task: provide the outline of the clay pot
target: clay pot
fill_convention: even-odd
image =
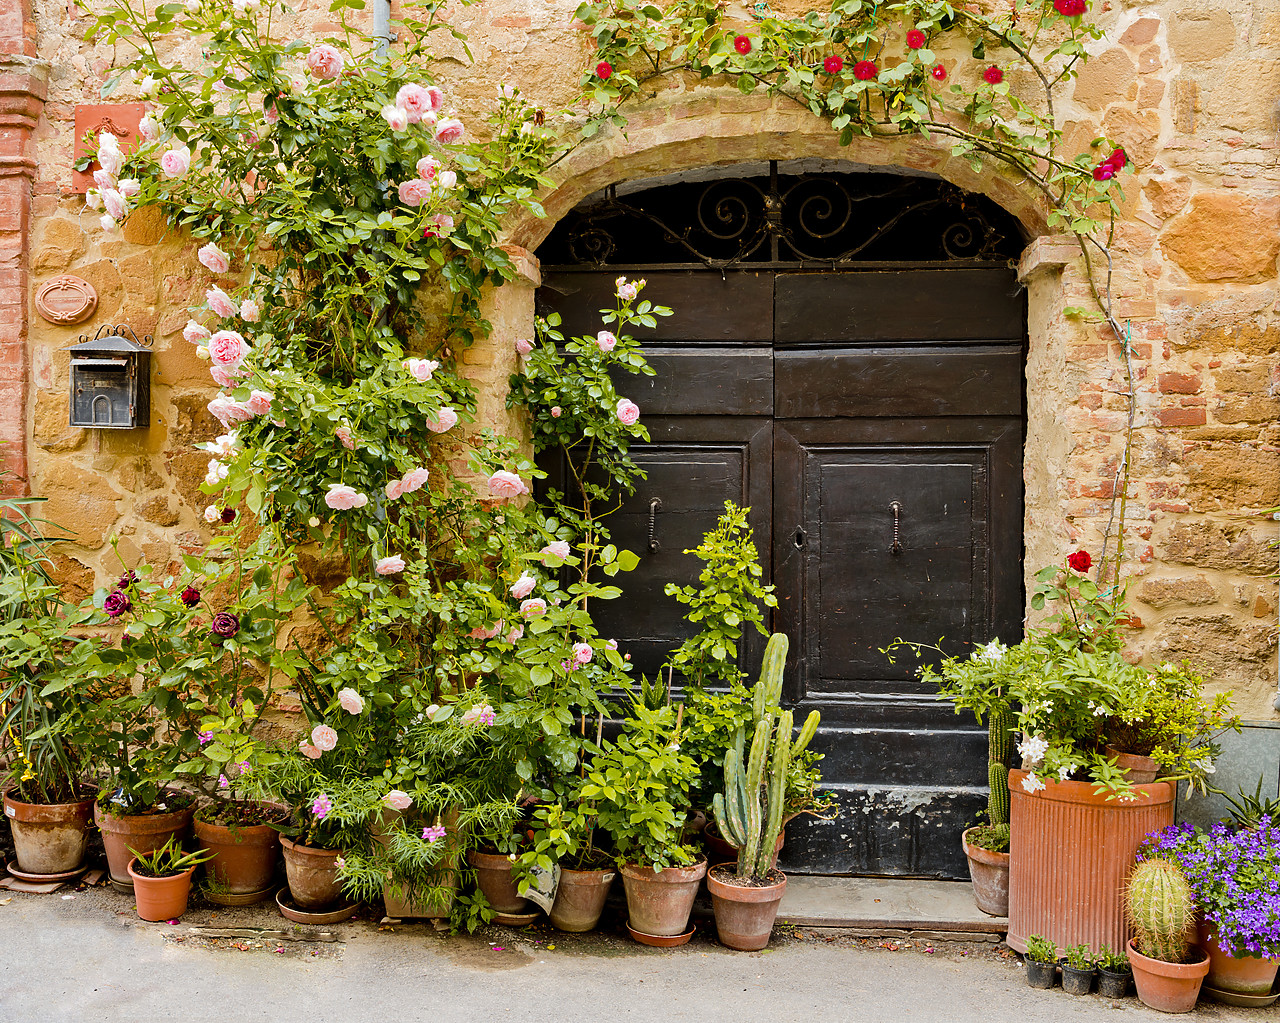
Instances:
[[[558,930],[574,933],[586,932],[595,928],[603,911],[610,885],[615,876],[613,868],[598,870],[575,870],[562,868],[554,902],[549,914],[550,921]]]
[[[447,919],[451,915],[455,894],[460,884],[455,870],[439,871],[439,878],[434,883],[449,889],[448,894],[435,902],[425,902],[418,898],[406,898],[404,891],[400,887],[389,882],[384,885],[383,891],[385,912],[388,917],[396,919]]]
[[[1139,999],[1146,1005],[1159,1011],[1174,1013],[1187,1013],[1194,1008],[1204,979],[1209,970],[1209,956],[1199,948],[1192,951],[1200,957],[1199,961],[1187,964],[1175,964],[1147,958],[1136,951],[1132,939],[1126,946]]]
[[[707,862],[704,858],[690,866],[678,866],[665,868],[656,872],[651,867],[635,864],[625,864],[620,869],[623,879],[629,915],[629,924],[635,930],[652,936],[677,936],[686,931],[694,900],[701,882],[707,871]]]
[[[293,902],[302,910],[321,910],[331,908],[342,900],[341,884],[338,878],[337,860],[342,851],[317,848],[296,843],[281,834],[280,840],[284,855],[288,885]]]
[[[747,951],[757,951],[767,947],[780,903],[786,889],[787,879],[781,871],[771,870],[770,877],[780,876],[781,880],[769,885],[756,887],[734,883],[735,864],[721,864],[707,873],[707,885],[711,898],[718,937],[721,943],[732,949]]]
[[[1127,996],[1132,975],[1130,971],[1117,971],[1099,967],[1098,974],[1098,993],[1100,997],[1112,999],[1119,999]]]
[[[709,862],[720,863],[737,862],[739,850],[723,838],[714,822],[709,822],[702,834],[708,853]],[[769,865],[770,869],[776,868],[778,856],[785,842],[785,830],[779,833]]]
[[[38,804],[19,802],[6,792],[3,798],[4,813],[10,822],[18,868],[30,874],[59,874],[74,871],[83,864],[87,843],[87,833],[93,810],[93,799],[60,804]]]
[[[992,851],[969,843],[969,836],[975,829],[969,829],[962,833],[962,846],[968,861],[975,902],[980,911],[995,917],[1006,917],[1009,910],[1009,876],[1010,854]]]
[[[1074,944],[1123,948],[1129,934],[1124,915],[1123,890],[1138,847],[1147,836],[1173,823],[1174,787],[1165,781],[1136,787],[1134,801],[1106,800],[1105,795],[1095,795],[1093,782],[1045,781],[1045,788],[1033,794],[1023,790],[1024,771],[1011,770],[1009,780],[1011,795],[1011,828],[1008,945],[1025,954],[1027,937],[1038,933],[1061,948]]]
[[[266,824],[231,827],[202,821],[197,815],[193,823],[195,837],[200,848],[214,851],[216,855],[205,864],[206,872],[220,890],[231,895],[265,892],[271,886],[280,852],[280,835],[276,829]]]
[[[1107,756],[1115,760],[1118,768],[1122,770],[1127,781],[1134,785],[1150,783],[1156,780],[1160,767],[1156,760],[1148,756],[1122,752],[1112,747],[1106,747],[1105,752]]]
[[[514,863],[507,855],[473,850],[468,853],[468,862],[475,872],[477,884],[495,911],[504,914],[519,914],[528,912],[532,903],[519,895],[516,881],[512,874]]]
[[[173,836],[179,844],[190,835],[191,825],[195,810],[194,804],[178,810],[136,815],[115,815],[98,804],[94,804],[94,819],[101,833],[108,861],[109,872],[112,882],[124,888],[133,886],[127,865],[135,855],[130,850],[145,854],[160,848]]]
[[[131,858],[125,868],[133,886],[138,916],[145,921],[157,922],[181,917],[186,911],[195,866],[190,867],[181,873],[164,877],[151,877],[135,872],[136,858]]]
[[[1209,970],[1205,984],[1220,991],[1246,995],[1266,995],[1270,993],[1280,965],[1280,958],[1266,958],[1259,956],[1233,957],[1219,946],[1216,939],[1216,927],[1201,920],[1199,927],[1199,944],[1209,956]]]

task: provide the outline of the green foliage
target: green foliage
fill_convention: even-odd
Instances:
[[[1087,944],[1078,944],[1066,947],[1064,953],[1067,963],[1072,968],[1078,970],[1090,970],[1095,969],[1098,963]]]
[[[1233,796],[1220,789],[1209,787],[1211,791],[1223,796],[1231,809],[1231,823],[1234,828],[1258,828],[1264,817],[1271,821],[1280,820],[1280,797],[1273,799],[1263,796],[1262,792],[1265,776],[1260,774],[1258,783],[1253,794],[1247,794],[1242,786]]]
[[[1027,940],[1027,957],[1034,962],[1049,965],[1056,965],[1058,958],[1056,945],[1041,935],[1030,935]]]
[[[1135,931],[1135,944],[1138,951],[1146,957],[1172,963],[1185,963],[1190,944],[1186,931],[1194,917],[1195,907],[1190,886],[1180,867],[1175,863],[1162,859],[1148,859],[1136,865],[1130,876],[1125,893],[1127,915]]]
[[[1131,966],[1127,955],[1124,951],[1116,952],[1108,944],[1104,944],[1099,947],[1096,957],[1096,963],[1102,969],[1114,972],[1131,972]]]
[[[597,842],[597,813],[594,803],[584,798],[581,791],[586,783],[585,779],[572,778],[562,802],[540,805],[534,809],[532,825],[533,836],[529,847],[521,852],[516,864],[525,874],[518,885],[523,895],[532,882],[531,872],[536,869],[549,871],[556,865],[578,870],[597,869],[611,859],[608,851],[600,848]]]
[[[161,846],[145,854],[129,847],[129,851],[136,859],[136,872],[152,877],[167,877],[179,874],[211,859],[217,855],[216,850],[201,850],[186,853],[173,835]]]

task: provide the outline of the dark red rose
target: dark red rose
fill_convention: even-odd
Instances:
[[[121,590],[127,589],[139,581],[138,577],[134,571],[128,570],[125,574],[121,576],[118,582],[117,588]]]
[[[863,81],[874,79],[878,75],[878,70],[874,62],[867,60],[858,61],[854,66],[854,74],[857,79]]]
[[[184,606],[190,608],[198,604],[200,600],[200,592],[192,586],[188,586],[180,593],[180,599]]]
[[[830,55],[825,58],[823,63],[824,71],[830,75],[836,75],[840,73],[844,65],[843,59],[837,55]]]
[[[230,524],[236,519],[236,511],[232,508],[224,508],[222,511],[220,517],[223,524]]]
[[[1083,573],[1088,571],[1092,564],[1092,559],[1088,552],[1084,550],[1080,550],[1068,556],[1067,561],[1068,566],[1073,570],[1077,572]]]
[[[1065,17],[1075,17],[1084,14],[1087,10],[1087,5],[1086,0],[1054,0],[1053,6],[1056,11]]]
[[[925,33],[917,29],[914,29],[907,32],[906,39],[908,47],[912,49],[919,49],[925,46],[926,42],[926,38]]]
[[[608,80],[611,76],[613,72],[613,66],[607,61],[600,61],[596,67],[596,75],[602,80]]]
[[[1108,180],[1114,176],[1115,170],[1114,166],[1105,162],[1094,168],[1093,173],[1094,179],[1098,181],[1104,181]]]
[[[751,52],[752,46],[751,40],[745,35],[737,35],[734,40],[734,46],[738,53],[745,55]]]
[[[1001,69],[994,65],[990,65],[984,72],[983,77],[986,82],[993,85],[1000,84],[1003,80],[1003,73]]]
[[[222,639],[231,638],[238,633],[240,626],[238,617],[228,612],[220,612],[214,616],[211,625],[211,631],[215,637]]]
[[[1128,161],[1127,155],[1123,148],[1116,148],[1105,162],[1110,165],[1118,172],[1126,166]]]
[[[932,68],[930,72],[933,78],[939,81],[945,80],[947,76],[947,72],[944,66],[940,63]]]
[[[128,595],[122,590],[118,589],[114,591],[105,598],[103,608],[106,614],[111,617],[117,617],[131,610],[132,604]]]

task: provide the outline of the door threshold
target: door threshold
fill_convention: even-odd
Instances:
[[[1008,929],[1007,917],[991,917],[976,908],[970,882],[904,878],[842,877],[789,874],[787,887],[777,916],[778,922],[809,928],[835,929],[858,936],[906,936],[937,940],[998,940]]]

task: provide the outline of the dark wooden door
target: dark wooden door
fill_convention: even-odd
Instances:
[[[803,872],[965,876],[957,834],[985,802],[985,733],[919,686],[908,658],[891,663],[881,650],[899,636],[962,650],[996,636],[1014,641],[1021,627],[1021,459],[1023,428],[1023,300],[1008,269],[895,269],[832,273],[648,271],[648,297],[678,310],[644,341],[657,377],[619,383],[640,406],[653,440],[635,453],[650,475],[611,524],[616,542],[642,555],[642,567],[623,582],[624,598],[596,611],[602,629],[615,634],[640,670],[652,673],[690,628],[662,585],[695,580],[700,565],[679,552],[696,545],[729,498],[750,505],[762,562],[780,598],[773,625],[793,640],[786,693],[802,715],[815,707],[824,715],[816,746],[825,753],[824,778],[841,810],[833,822],[801,817],[789,825],[783,866]],[[616,273],[550,273],[539,297],[544,310],[560,311],[571,334],[594,333]],[[748,671],[756,669],[762,645],[753,639],[742,653]]]

